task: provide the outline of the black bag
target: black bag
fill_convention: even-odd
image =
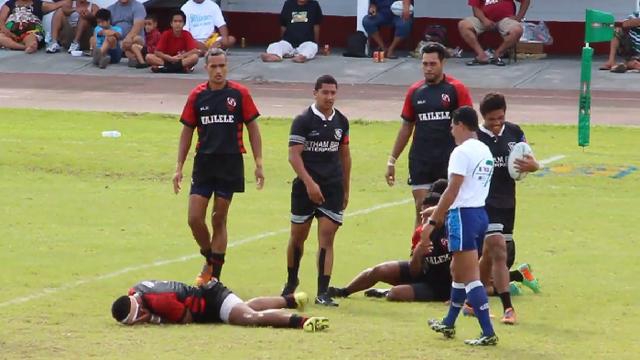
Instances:
[[[360,58],[367,57],[365,51],[367,41],[367,37],[364,32],[358,31],[349,35],[347,39],[347,45],[346,52],[343,53],[343,56],[348,57],[355,57]]]
[[[436,42],[441,44],[447,47],[447,32],[446,28],[440,25],[427,25],[424,36],[426,42]]]

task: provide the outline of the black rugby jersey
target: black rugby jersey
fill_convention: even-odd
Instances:
[[[446,75],[440,83],[433,85],[428,84],[423,80],[414,83],[407,92],[401,116],[406,121],[415,123],[412,145],[410,149],[409,158],[439,161],[446,161],[455,146],[455,142],[450,132],[451,120],[451,112],[464,105],[472,106],[472,101],[468,90],[461,82],[450,76]]]
[[[294,119],[291,127],[289,139],[289,146],[304,145],[302,159],[307,171],[316,183],[321,184],[340,182],[344,179],[339,152],[340,145],[349,145],[349,126],[348,119],[336,109],[331,117],[325,120],[323,115],[314,113],[315,105],[312,105]]]
[[[495,136],[492,132],[481,125],[477,133],[478,139],[488,146],[494,158],[494,170],[491,181],[489,193],[485,204],[498,208],[515,208],[515,180],[509,175],[507,163],[510,152],[514,145],[519,142],[527,142],[524,133],[518,125],[506,121],[498,136]]]
[[[451,254],[448,249],[448,245],[445,232],[445,226],[434,229],[430,236],[430,239],[433,245],[433,250],[424,256],[423,263],[423,272],[422,276],[431,284],[433,288],[445,292],[450,288],[451,282],[451,274],[450,270]],[[412,245],[411,250],[413,251],[420,239],[422,231],[421,225],[415,229],[412,239]]]
[[[237,154],[246,152],[243,143],[243,125],[257,119],[259,113],[247,88],[241,84],[228,80],[225,88],[218,90],[211,90],[207,82],[201,84],[192,90],[184,107],[180,120],[185,125],[197,129],[198,139],[195,152],[203,154]]]

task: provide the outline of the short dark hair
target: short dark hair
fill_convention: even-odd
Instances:
[[[157,17],[155,14],[150,14],[148,13],[145,18],[147,20],[151,20],[157,23],[158,22]]]
[[[109,21],[110,23],[111,18],[111,14],[110,10],[103,8],[97,11],[95,16],[97,20]]]
[[[422,55],[430,53],[437,53],[440,60],[441,61],[447,57],[448,57],[448,53],[446,49],[442,44],[435,42],[428,42],[422,47],[421,52]]]
[[[478,116],[476,111],[470,106],[462,106],[454,111],[452,115],[452,121],[456,124],[461,123],[466,126],[469,130],[473,131],[477,131],[479,128]]]
[[[432,193],[436,193],[443,194],[448,185],[448,181],[445,179],[437,179],[432,185],[430,190]]]
[[[326,74],[317,78],[314,89],[317,91],[318,90],[322,88],[322,84],[332,84],[336,85],[336,89],[338,86],[338,84],[335,78],[331,75]]]
[[[225,62],[227,59],[227,55],[226,51],[220,48],[215,47],[211,47],[206,53],[204,57],[205,61],[205,64],[208,64],[208,61],[210,57],[217,56],[224,56],[225,58]]]
[[[126,319],[130,312],[131,306],[131,301],[129,297],[125,295],[120,297],[113,302],[111,310],[113,318],[117,321],[121,322]]]
[[[186,22],[186,17],[185,13],[181,10],[177,10],[172,14],[171,21],[173,21],[173,17],[177,16],[181,16],[183,20],[183,22]]]
[[[424,206],[436,206],[440,200],[441,194],[437,192],[432,192],[424,198],[422,204]]]
[[[507,107],[505,98],[503,94],[495,92],[491,92],[486,94],[482,100],[480,104],[480,113],[484,116],[489,113],[496,110],[503,110],[506,112]]]

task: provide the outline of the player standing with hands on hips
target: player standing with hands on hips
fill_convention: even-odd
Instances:
[[[287,251],[287,265],[288,277],[282,293],[283,296],[293,293],[299,284],[298,273],[305,241],[309,234],[313,217],[318,219],[318,271],[316,304],[328,306],[338,306],[327,293],[333,266],[333,244],[336,232],[343,221],[343,212],[348,203],[351,165],[351,159],[349,147],[349,124],[347,118],[334,107],[338,86],[337,81],[330,75],[322,75],[316,81],[314,92],[315,102],[302,113],[295,118],[292,124],[289,139],[289,161],[297,176],[292,182],[291,203],[291,231]]]
[[[234,192],[244,192],[245,185],[243,155],[246,151],[243,144],[243,126],[246,125],[256,167],[254,172],[257,188],[262,189],[264,182],[261,136],[256,119],[259,113],[247,88],[239,83],[227,80],[227,56],[223,49],[213,48],[205,54],[205,66],[210,80],[195,87],[190,93],[180,119],[183,125],[179,143],[177,163],[173,183],[175,193],[180,192],[183,166],[190,148],[194,130],[198,128],[198,138],[192,176],[188,214],[188,222],[194,237],[200,248],[200,252],[206,259],[203,269],[196,279],[196,286],[208,283],[212,277],[219,279],[222,267],[224,263],[228,237],[226,224],[228,212]],[[212,232],[211,236],[205,221],[208,204],[212,195],[214,196],[212,218]]]
[[[455,322],[466,299],[472,306],[482,329],[480,337],[476,339],[465,340],[465,344],[477,346],[496,345],[498,340],[490,320],[488,298],[480,278],[478,260],[478,250],[481,246],[488,226],[488,217],[484,207],[489,190],[494,164],[493,157],[488,147],[477,139],[476,132],[479,128],[477,112],[471,107],[463,107],[453,112],[451,131],[457,145],[451,154],[448,167],[448,185],[436,207],[424,226],[418,246],[426,248],[431,247],[430,235],[438,224],[445,223],[448,235],[448,246],[453,255],[451,270],[453,278],[448,315],[441,321],[432,319],[428,321],[430,328],[449,338],[455,336]]]

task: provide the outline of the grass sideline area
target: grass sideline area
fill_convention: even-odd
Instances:
[[[0,268],[0,358],[185,358],[266,359],[332,358],[421,359],[492,358],[515,359],[633,359],[640,350],[637,297],[637,265],[640,259],[638,227],[632,219],[637,212],[640,155],[637,151],[640,127],[594,127],[591,146],[583,150],[577,146],[575,126],[523,126],[538,160],[565,155],[536,176],[530,176],[518,185],[518,213],[516,225],[517,262],[530,262],[544,289],[538,296],[524,288],[525,295],[513,299],[520,323],[512,327],[495,323],[500,342],[497,347],[478,349],[465,346],[461,341],[480,333],[475,319],[459,318],[457,339],[448,341],[426,329],[426,319],[444,316],[445,304],[391,303],[356,294],[333,309],[310,305],[304,313],[330,317],[331,328],[326,333],[310,334],[294,330],[241,328],[223,325],[143,326],[130,328],[118,325],[110,316],[110,303],[136,282],[145,279],[177,280],[191,283],[202,263],[186,222],[188,182],[177,197],[171,189],[180,125],[173,115],[0,109]],[[337,234],[333,285],[343,285],[364,268],[385,260],[407,259],[413,218],[406,181],[406,150],[398,163],[398,185],[390,189],[382,179],[387,156],[399,123],[352,121],[350,134],[353,163],[351,197],[345,224]],[[230,246],[221,279],[242,298],[278,294],[286,276],[285,251],[288,234],[290,182],[294,175],[287,161],[287,142],[290,119],[261,119],[260,124],[264,144],[266,188],[258,193],[251,177],[247,176],[247,192],[234,197],[228,225]],[[302,264],[300,289],[314,295],[316,286],[315,255],[317,240],[311,235]],[[122,138],[100,137],[103,130],[120,130]],[[491,312],[499,316],[501,308],[498,298],[491,298]],[[245,158],[246,174],[252,175],[253,164],[250,155]],[[185,167],[185,183],[191,168],[190,160]]]

